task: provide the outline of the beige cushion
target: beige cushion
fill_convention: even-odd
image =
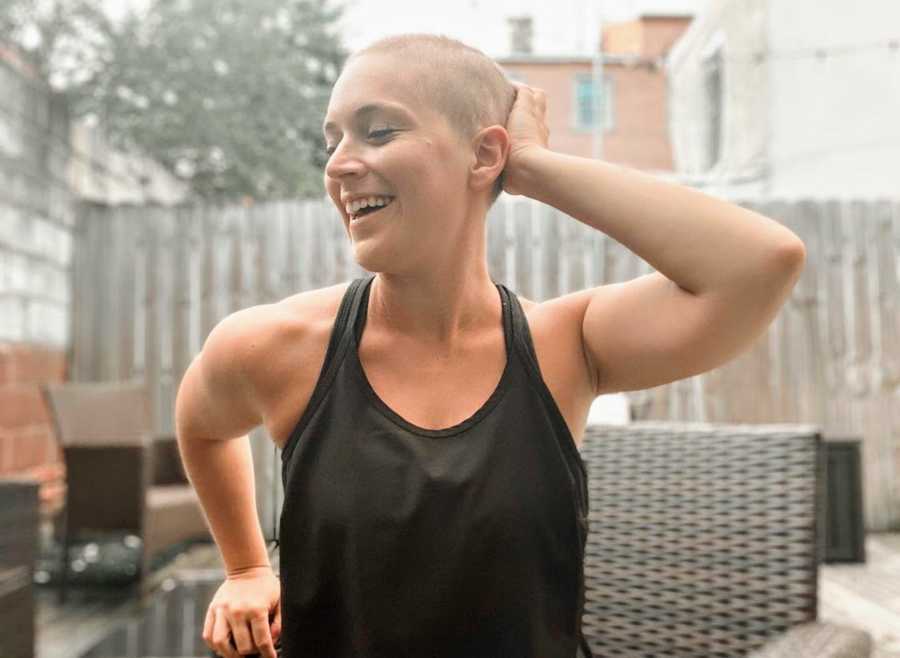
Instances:
[[[868,633],[860,629],[828,623],[817,622],[797,625],[761,649],[750,654],[749,658],[869,658],[873,650],[873,640]]]
[[[195,491],[189,485],[165,485],[149,487],[147,494],[147,503],[145,525],[144,552],[145,558],[151,556],[159,550],[188,539],[211,539],[204,515]]]

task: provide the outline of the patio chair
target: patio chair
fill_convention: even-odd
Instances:
[[[6,478],[0,478],[0,623],[0,656],[12,658],[30,658],[34,657],[35,637],[35,606],[33,580],[38,531],[39,484],[36,480]]]
[[[872,655],[872,638],[862,630],[817,622],[818,555],[821,550],[825,464],[819,429],[804,425],[719,425],[640,422],[627,425],[588,425],[580,452],[588,473],[589,518],[585,559],[585,601],[582,631],[595,656],[699,658],[751,656],[755,658],[864,658]]]
[[[175,437],[152,437],[147,390],[141,381],[121,382],[48,384],[41,387],[53,418],[65,459],[67,492],[62,524],[61,580],[59,594],[60,601],[65,601],[69,576],[68,553],[73,542],[82,531],[121,531],[139,536],[142,540],[137,577],[140,583],[150,558],[160,550],[189,539],[211,539],[197,495],[182,472]]]

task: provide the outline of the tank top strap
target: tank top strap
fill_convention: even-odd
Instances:
[[[512,315],[513,344],[527,368],[531,376],[542,380],[536,353],[527,321],[524,311],[516,295],[502,284],[500,284],[506,293]]]
[[[358,348],[366,321],[365,313],[368,306],[368,300],[371,289],[372,282],[375,277],[374,274],[361,280],[350,313],[348,320],[349,326],[347,330],[348,337],[353,336],[354,344]]]
[[[543,400],[546,408],[551,416],[553,425],[563,450],[568,453],[570,462],[577,469],[578,473],[573,473],[580,493],[578,503],[578,520],[580,527],[580,540],[583,551],[586,546],[589,496],[587,486],[587,473],[585,464],[572,438],[566,422],[542,376],[530,329],[523,309],[516,295],[500,283],[505,293],[511,309],[514,347],[517,351],[530,379]],[[577,658],[595,658],[591,648],[582,632],[578,639],[578,647]]]
[[[365,286],[376,275],[372,274],[367,277],[354,279],[347,287],[338,310],[330,336],[325,357],[313,392],[300,419],[284,445],[281,456],[283,462],[288,459],[300,435],[331,384],[338,371],[340,365],[352,343],[350,333],[352,331],[362,297],[361,293]]]

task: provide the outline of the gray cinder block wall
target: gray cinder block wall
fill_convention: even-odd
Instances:
[[[60,509],[64,488],[64,473],[51,422],[38,388],[42,382],[67,380],[67,355],[71,341],[71,282],[72,254],[77,228],[77,202],[84,200],[110,205],[157,203],[170,206],[187,198],[188,188],[148,158],[113,151],[104,141],[101,128],[82,121],[72,122],[64,98],[50,89],[12,49],[0,43],[0,476],[11,474],[31,476],[41,481],[42,514],[49,515]]]
[[[49,90],[11,51],[0,48],[0,474],[29,475],[41,481],[42,512],[49,513],[60,507],[63,491],[63,471],[49,418],[40,395],[39,384],[46,381],[60,381],[65,378],[66,348],[69,338],[70,298],[69,277],[74,219],[71,194],[66,183],[66,167],[69,156],[69,116],[63,99]]]

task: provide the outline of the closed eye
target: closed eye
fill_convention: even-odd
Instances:
[[[369,138],[380,139],[388,136],[397,131],[393,129],[382,129],[368,133],[367,137]],[[336,148],[336,146],[325,147],[325,152],[328,156],[332,155]]]

